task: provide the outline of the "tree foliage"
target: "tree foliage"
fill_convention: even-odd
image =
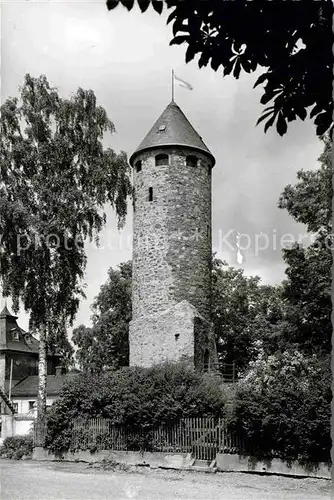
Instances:
[[[187,44],[185,59],[187,63],[198,56],[198,68],[210,65],[214,71],[221,69],[223,76],[233,75],[237,80],[242,72],[253,73],[259,68],[265,70],[258,78],[255,84],[265,86],[260,103],[267,105],[258,121],[266,120],[265,131],[275,123],[278,134],[283,135],[287,132],[287,124],[297,118],[303,120],[309,115],[313,119],[316,126],[317,134],[322,135],[332,124],[332,46],[333,42],[332,27],[333,3],[329,0],[306,0],[302,2],[272,2],[265,0],[248,1],[244,0],[231,1],[195,0],[188,2],[176,0],[159,1],[155,0],[107,0],[107,6],[110,11],[121,3],[130,11],[136,2],[141,11],[145,12],[150,4],[160,15],[164,5],[171,10],[167,23],[173,23],[173,37],[170,44]]]
[[[331,337],[332,333],[331,314],[332,309],[331,298],[332,234],[332,182],[331,143],[329,137],[323,137],[324,151],[319,160],[321,164],[318,170],[298,173],[298,183],[294,186],[287,186],[280,199],[279,206],[288,210],[289,214],[297,221],[306,224],[308,230],[314,234],[313,242],[307,246],[297,243],[291,248],[283,250],[283,256],[287,265],[286,272],[287,278],[283,284],[283,296],[287,307],[286,311],[287,327],[284,331],[285,342],[297,343],[300,349],[310,352],[317,350],[329,353],[331,349]]]
[[[238,372],[242,372],[248,365],[250,361],[256,357],[259,345],[266,345],[269,350],[275,349],[277,345],[275,339],[279,334],[281,324],[284,314],[284,305],[281,298],[279,287],[260,284],[260,277],[248,277],[243,275],[243,270],[230,267],[218,259],[214,259],[213,264],[213,320],[217,344],[219,362],[230,364],[234,362]]]
[[[250,369],[247,376],[239,382],[236,395],[235,418],[234,428],[245,440],[247,453],[256,456],[272,458],[277,457],[287,460],[299,460],[307,462],[330,462],[331,440],[330,436],[331,398],[331,383],[330,356],[319,358],[316,354],[307,357],[297,351],[290,350],[267,356],[261,353],[256,361],[250,364]]]
[[[127,158],[124,152],[117,154],[111,149],[103,149],[104,133],[112,133],[115,128],[104,109],[98,105],[93,91],[80,89],[68,99],[61,98],[56,89],[51,87],[45,76],[34,78],[26,74],[19,98],[8,98],[1,107],[0,164],[0,231],[1,235],[0,274],[4,296],[12,296],[15,312],[19,309],[20,300],[30,315],[30,328],[40,330],[40,348],[39,365],[40,385],[38,415],[45,413],[46,376],[45,359],[47,344],[59,344],[66,335],[66,328],[73,320],[83,293],[82,280],[86,262],[84,240],[98,234],[106,221],[102,206],[108,202],[115,208],[120,226],[124,221],[127,205],[127,198],[131,191]]]
[[[128,334],[132,311],[131,293],[132,279],[132,261],[121,263],[118,270],[109,269],[107,282],[102,285],[99,293],[95,299],[92,306],[93,314],[92,318],[93,324],[92,328],[81,325],[73,331],[73,335],[72,339],[78,348],[76,355],[82,370],[86,371],[97,372],[107,369],[116,369],[122,366],[127,366],[129,361],[129,347]]]
[[[309,232],[318,234],[323,233],[330,234],[332,229],[332,197],[333,195],[332,182],[333,169],[332,164],[332,144],[330,138],[326,135],[321,139],[324,145],[324,149],[319,159],[320,166],[314,170],[306,171],[302,170],[297,173],[297,183],[293,186],[289,185],[284,188],[279,200],[279,208],[288,210],[288,212],[297,222],[305,224]]]

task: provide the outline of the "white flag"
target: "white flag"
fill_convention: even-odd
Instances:
[[[174,79],[178,82],[180,86],[189,90],[193,90],[192,84],[191,86],[188,82],[187,82],[183,80],[174,74]]]

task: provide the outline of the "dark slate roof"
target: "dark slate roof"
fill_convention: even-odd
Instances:
[[[37,396],[38,392],[38,376],[32,376],[32,375],[25,378],[19,382],[12,388],[11,395],[17,397],[22,396]],[[66,380],[70,379],[76,374],[68,374],[64,375],[47,375],[47,396],[58,396]]]
[[[182,111],[173,100],[165,109],[141,143],[130,157],[129,161],[132,167],[134,158],[137,153],[156,147],[167,146],[186,146],[205,153],[210,157],[214,166],[215,162],[214,157],[201,138],[190,123]],[[164,128],[164,130],[159,130],[159,128]]]
[[[39,344],[38,340],[33,337],[32,335],[28,334],[21,330],[19,337],[19,340],[10,340],[7,342],[5,350],[15,351],[20,352],[34,353],[38,354],[39,350]],[[25,335],[29,336],[30,341],[28,342],[24,337]],[[0,349],[3,350],[5,349]]]
[[[6,305],[0,313],[0,319],[5,319],[5,343],[0,343],[0,351],[12,351],[26,353],[32,353],[38,355],[39,349],[39,342],[33,335],[28,332],[24,331],[17,323],[17,316],[12,315],[8,309]],[[59,354],[55,353],[48,352],[48,356],[59,356]],[[17,339],[14,334],[19,334]]]

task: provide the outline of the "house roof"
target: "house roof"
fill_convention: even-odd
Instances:
[[[19,340],[9,340],[6,345],[5,349],[7,350],[21,352],[34,353],[38,354],[39,350],[39,343],[37,339],[36,339],[31,335],[23,331],[21,331],[21,335],[19,335]],[[29,342],[26,340],[25,335],[29,336]],[[1,347],[0,350],[2,350]]]
[[[38,391],[38,376],[28,376],[16,384],[12,389],[11,393],[12,397],[25,396],[32,396],[37,397]],[[64,375],[47,375],[47,396],[55,396],[59,394],[66,380],[70,379],[74,375],[68,374]]]
[[[39,351],[39,341],[31,334],[23,330],[17,323],[17,317],[11,314],[6,305],[0,313],[0,320],[3,320],[2,325],[0,327],[0,351],[12,351],[26,353],[30,353],[38,355]],[[47,356],[59,356],[59,354],[49,352]],[[4,331],[1,331],[2,327]]]
[[[198,151],[206,153],[211,159],[214,166],[215,162],[214,157],[203,141],[200,136],[193,127],[177,104],[173,100],[165,109],[138,147],[130,157],[129,162],[133,167],[133,160],[138,153],[149,149],[164,146],[186,146]]]

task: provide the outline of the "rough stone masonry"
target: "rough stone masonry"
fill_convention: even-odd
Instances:
[[[169,360],[174,361],[183,360],[200,371],[208,370],[215,365],[217,358],[211,320],[211,271],[212,255],[211,232],[211,171],[215,161],[213,156],[178,106],[172,100],[150,131],[130,158],[130,163],[133,168],[133,183],[134,187],[132,320],[130,324],[130,365],[147,367]]]

